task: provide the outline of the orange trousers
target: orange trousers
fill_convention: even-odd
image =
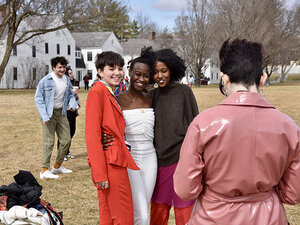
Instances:
[[[107,164],[108,171],[109,183],[109,188],[107,189],[98,188],[99,210],[99,225],[134,225],[132,198],[130,184],[127,171],[127,168],[121,167],[115,165]]]
[[[151,202],[151,206],[150,221],[150,225],[168,225],[169,216],[169,212],[171,208],[171,206],[167,204],[159,204],[152,201]],[[194,205],[190,205],[192,206],[182,208],[178,207],[174,207],[175,219],[176,225],[184,225],[189,221],[192,210]]]

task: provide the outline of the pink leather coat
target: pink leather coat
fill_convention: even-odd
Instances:
[[[199,114],[190,125],[182,146],[178,165],[174,175],[174,185],[176,193],[184,200],[197,199],[188,224],[207,225],[213,224],[236,225],[282,225],[288,223],[282,203],[295,204],[300,203],[300,129],[288,116],[278,111],[258,93],[244,92],[237,92],[232,94],[218,105]]]

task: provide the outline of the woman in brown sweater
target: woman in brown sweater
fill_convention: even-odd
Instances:
[[[158,84],[158,88],[153,89],[149,92],[153,99],[153,105],[155,116],[154,142],[158,160],[158,171],[156,184],[151,203],[151,214],[150,225],[168,224],[169,212],[172,205],[174,206],[176,225],[186,224],[188,222],[194,201],[182,201],[176,194],[173,185],[173,175],[177,165],[179,158],[180,149],[188,127],[192,120],[198,113],[197,103],[190,87],[178,83],[185,75],[186,67],[183,60],[171,49],[163,49],[156,52],[157,56],[157,62],[155,66],[156,72],[153,77],[154,82]]]

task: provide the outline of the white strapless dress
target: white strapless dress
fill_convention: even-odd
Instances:
[[[125,136],[126,140],[131,146],[131,154],[140,170],[137,171],[128,169],[128,174],[131,186],[134,212],[134,225],[149,225],[149,206],[155,185],[157,173],[157,158],[155,149],[153,144],[154,132],[154,122],[155,120],[153,108],[144,108],[142,109],[123,110],[126,125],[125,130]]]

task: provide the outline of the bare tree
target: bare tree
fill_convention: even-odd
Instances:
[[[299,39],[300,31],[299,24],[300,26],[299,19],[299,3],[298,6],[296,5],[291,9],[288,10],[284,8],[280,8],[280,14],[276,18],[276,20],[273,26],[273,35],[270,41],[264,45],[265,52],[264,63],[265,70],[269,77],[278,66],[281,65],[282,74],[283,74],[281,81],[283,82],[286,74],[290,69],[293,65],[289,62],[299,60],[299,51],[300,45]],[[291,66],[285,66],[289,64]]]
[[[3,79],[3,80],[5,84],[7,89],[13,89],[14,87],[14,78],[13,71],[13,67],[9,67],[8,69],[7,67],[7,72],[4,78]]]
[[[291,11],[284,9],[282,0],[266,0],[262,1],[250,0],[212,0],[215,14],[212,30],[215,35],[212,35],[212,41],[214,49],[219,49],[222,43],[229,38],[233,39],[238,38],[262,43],[264,50],[264,66],[269,78],[280,63],[280,52],[291,52],[298,45],[295,38],[299,33],[299,25],[296,21],[299,16],[296,9]]]
[[[211,56],[209,49],[210,48],[211,20],[211,13],[208,0],[190,0],[188,3],[188,7],[176,20],[176,35],[178,38],[179,53],[185,60],[189,70],[195,77],[195,81],[198,86],[200,83],[200,79],[204,77],[205,63]]]
[[[78,24],[90,17],[84,15],[86,7],[85,0],[0,0],[0,38],[3,42],[4,48],[5,50],[0,60],[0,80],[2,79],[5,68],[9,60],[12,50],[14,47],[23,43],[36,36],[61,29],[69,26],[73,24]]]
[[[275,11],[279,4],[277,0],[266,0],[262,1],[248,0],[212,0],[214,8],[215,15],[214,16],[214,22],[213,31],[216,35],[212,36],[215,47],[220,47],[223,42],[229,38],[239,38],[243,39],[245,38],[252,41],[262,40],[267,43],[271,38],[273,34],[270,25],[274,23],[274,19],[279,13]]]
[[[280,64],[280,82],[285,82],[286,76],[287,74],[296,63],[297,60],[300,60],[299,47],[299,42],[297,46],[297,40],[291,40],[291,38],[290,38],[284,42],[284,48],[281,48],[277,55],[277,61],[279,66]]]
[[[43,76],[44,75],[45,65],[44,63],[36,59],[34,59],[31,57],[21,57],[23,58],[19,58],[19,64],[20,72],[22,75],[20,78],[22,79],[21,83],[24,84],[23,88],[27,89],[31,88],[35,88]]]
[[[280,27],[285,31],[280,30],[282,34],[286,34],[283,39],[281,43],[282,47],[278,49],[276,57],[276,61],[279,66],[280,64],[281,71],[280,82],[284,82],[287,74],[290,70],[296,63],[296,61],[300,60],[300,42],[299,38],[300,36],[300,16],[299,18],[300,10],[300,4],[299,4],[289,10],[286,10],[283,17],[282,22]]]
[[[135,20],[140,28],[140,33],[139,38],[147,39],[149,32],[153,31],[154,32],[159,33],[159,26],[154,22],[150,19],[150,17],[141,13],[139,13],[135,18]]]

